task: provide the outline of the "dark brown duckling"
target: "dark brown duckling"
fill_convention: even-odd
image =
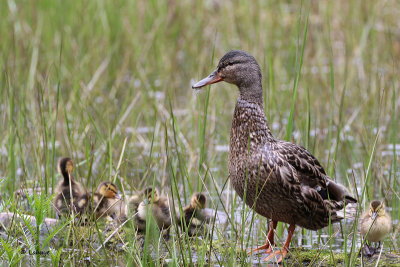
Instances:
[[[114,219],[120,218],[125,216],[125,205],[119,193],[119,191],[116,185],[108,181],[101,183],[94,194],[90,192],[83,194],[80,198],[75,201],[75,206],[78,213],[83,214],[93,214],[95,219],[105,218],[105,217],[109,216]]]
[[[167,229],[166,237],[168,238],[169,234],[169,228],[171,224],[171,219],[170,210],[167,197],[161,196],[156,188],[147,188],[144,193],[145,199],[140,203],[138,207],[138,211],[135,216],[135,225],[139,231],[145,231],[146,227],[146,222],[149,217],[148,211],[149,211],[151,206],[151,214],[160,230]]]
[[[358,201],[349,195],[343,186],[337,184],[329,178],[324,169],[316,158],[303,147],[295,144],[277,139],[272,135],[264,112],[263,99],[262,76],[260,67],[254,57],[243,51],[233,50],[223,56],[216,69],[209,76],[193,85],[194,90],[215,83],[223,81],[236,85],[239,91],[232,122],[230,137],[228,173],[232,184],[238,195],[242,198],[246,196],[245,203],[261,215],[272,220],[266,243],[253,251],[264,249],[270,254],[265,260],[267,261],[277,256],[277,261],[281,262],[287,253],[291,238],[297,225],[304,228],[315,230],[328,226],[330,222],[336,222],[342,219],[336,212],[343,209],[345,203]],[[274,238],[274,231],[278,221],[289,223],[288,236],[285,244],[280,252],[272,253],[271,245],[275,245]]]
[[[189,236],[193,236],[203,234],[207,234],[208,232],[206,228],[208,223],[210,219],[203,210],[207,207],[206,206],[207,199],[205,195],[201,193],[194,193],[191,198],[190,204],[184,207],[182,216],[181,217],[178,211],[177,218],[181,218],[178,220],[178,224],[184,232],[187,226],[188,234]]]
[[[71,209],[71,205],[73,208],[73,203],[85,193],[84,189],[80,183],[74,180],[72,173],[74,168],[74,164],[71,158],[67,157],[59,159],[58,166],[58,172],[62,175],[63,179],[58,184],[55,189],[55,196],[53,200],[53,205],[57,215],[58,216],[69,214],[72,214],[73,210],[75,213],[75,209]]]

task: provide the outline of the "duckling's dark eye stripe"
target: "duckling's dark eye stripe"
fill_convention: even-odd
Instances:
[[[106,190],[108,190],[116,194],[118,194],[118,192],[113,188],[109,186],[108,186]]]

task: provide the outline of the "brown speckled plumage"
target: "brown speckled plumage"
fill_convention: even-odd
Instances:
[[[329,210],[331,210],[331,218],[333,222],[342,219],[337,217],[335,211],[343,208],[343,198],[332,194],[333,190],[329,190],[331,200],[319,193],[326,191],[328,180],[335,189],[335,184],[327,175],[317,159],[304,148],[295,144],[275,139],[269,130],[262,106],[258,103],[238,98],[232,122],[230,142],[229,165],[229,173],[233,186],[238,194],[243,199],[245,189],[246,169],[248,167],[246,204],[252,207],[258,194],[255,208],[256,212],[266,217],[291,224],[295,224],[308,229],[315,230],[325,227],[329,222]]]
[[[239,89],[239,93],[232,121],[232,126],[230,134],[229,167],[229,176],[235,190],[242,199],[259,214],[271,219],[275,222],[279,221],[294,225],[298,225],[307,229],[316,230],[329,225],[329,217],[333,223],[341,219],[335,212],[343,208],[345,199],[348,203],[357,201],[348,195],[344,187],[332,181],[326,174],[323,168],[314,156],[301,146],[274,138],[269,129],[263,106],[263,91],[261,81],[261,71],[254,57],[243,51],[231,50],[221,59],[216,70],[206,78],[195,84],[192,88],[198,88],[220,81],[225,81],[237,85]]]

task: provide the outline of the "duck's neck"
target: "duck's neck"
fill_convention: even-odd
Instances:
[[[63,180],[63,184],[66,186],[70,185],[69,184],[69,180],[71,180],[71,184],[75,183],[74,182],[74,178],[73,180],[72,173],[71,175],[66,171],[62,171]]]
[[[246,81],[242,82],[243,83],[238,86],[240,94],[239,99],[244,100],[248,102],[255,103],[259,104],[262,109],[263,107],[263,90],[261,82],[261,80],[255,82],[251,80],[251,83],[247,84]]]
[[[273,137],[269,128],[267,118],[266,118],[263,106],[262,88],[260,84],[256,90],[244,90],[240,87],[240,95],[237,100],[233,117],[230,140],[230,150],[231,156],[242,154],[246,154],[247,156],[248,151],[253,151],[269,142],[275,142],[275,138]],[[251,147],[247,147],[249,143]]]

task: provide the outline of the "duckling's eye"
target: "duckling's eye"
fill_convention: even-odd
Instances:
[[[230,66],[234,64],[233,62],[228,62],[228,66]]]

